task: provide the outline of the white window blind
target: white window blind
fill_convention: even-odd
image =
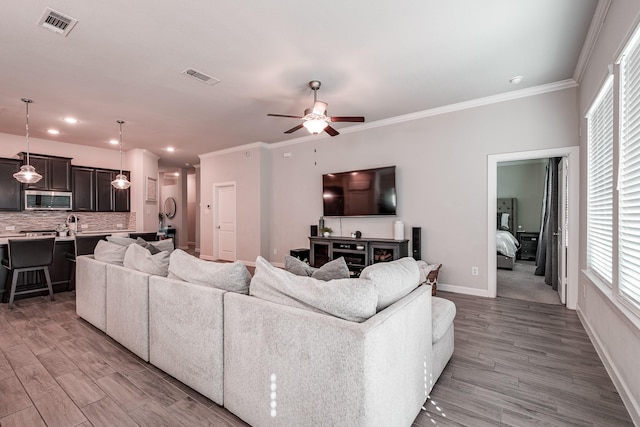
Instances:
[[[588,176],[587,185],[587,268],[598,276],[608,285],[612,286],[612,252],[613,220],[613,75],[605,83],[587,115],[588,128],[587,171]]]
[[[635,307],[640,309],[640,46],[637,35],[626,50],[621,63],[621,135],[618,189],[619,187],[618,246],[619,270],[618,293]]]

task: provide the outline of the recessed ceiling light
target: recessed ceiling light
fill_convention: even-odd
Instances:
[[[175,172],[174,174],[177,178],[178,176],[179,178],[180,174],[179,172]]]
[[[170,146],[166,148],[166,151],[170,152],[174,152],[175,150],[175,148]]]
[[[76,119],[72,117],[66,117],[63,119],[66,123],[71,124],[76,124],[80,122]]]
[[[109,142],[110,144],[117,145],[119,144],[119,141],[115,139],[111,139]]]
[[[514,76],[508,81],[512,84],[515,85],[520,84],[523,80],[523,76]]]
[[[54,129],[49,129],[46,131],[50,134],[54,135],[58,135],[60,132],[58,130]]]

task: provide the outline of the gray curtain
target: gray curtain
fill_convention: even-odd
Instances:
[[[545,282],[555,290],[558,288],[558,276],[557,272],[558,266],[557,241],[558,217],[558,165],[562,158],[551,158],[548,162],[545,178],[545,193],[543,197],[543,202],[541,214],[541,228],[539,236],[536,258],[536,266],[535,275],[541,276],[545,276]]]

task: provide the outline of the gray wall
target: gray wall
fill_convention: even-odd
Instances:
[[[514,235],[518,231],[540,232],[541,210],[544,193],[544,181],[547,161],[545,160],[530,162],[504,162],[498,164],[497,177],[497,192],[498,198],[517,198],[517,216],[515,225]]]
[[[579,108],[581,120],[581,173],[580,239],[582,243],[580,249],[580,263],[578,312],[636,425],[640,425],[640,369],[638,369],[638,354],[640,354],[640,318],[625,308],[610,290],[586,273],[586,168],[587,139],[585,114],[602,85],[607,74],[608,65],[616,62],[621,50],[640,20],[640,3],[636,0],[621,0],[612,2],[582,80],[579,93]],[[617,279],[617,260],[614,256],[613,263],[614,267],[613,278]]]

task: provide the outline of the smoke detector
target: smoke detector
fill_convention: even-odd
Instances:
[[[56,33],[66,37],[78,22],[77,20],[60,12],[54,10],[50,8],[46,8],[38,23],[41,26],[55,32]]]
[[[209,85],[213,85],[220,82],[220,80],[201,72],[191,68],[188,68],[181,73],[184,74],[201,82],[205,83]]]

